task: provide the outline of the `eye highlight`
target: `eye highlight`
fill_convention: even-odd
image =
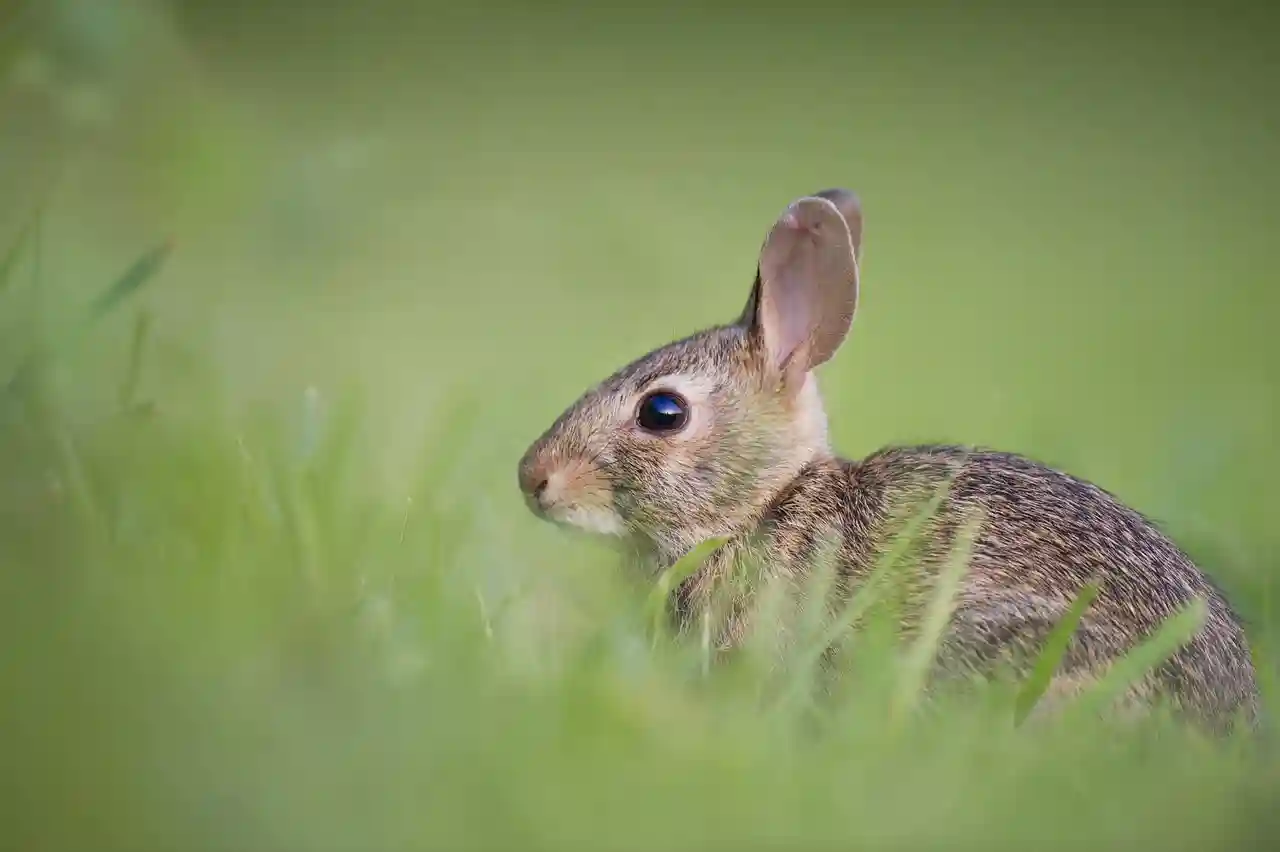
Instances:
[[[672,433],[684,427],[688,420],[688,404],[680,395],[669,391],[656,391],[648,394],[641,400],[637,412],[637,424],[646,431],[658,434]]]

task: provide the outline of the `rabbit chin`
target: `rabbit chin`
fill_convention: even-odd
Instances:
[[[624,534],[625,529],[621,519],[611,508],[595,506],[575,506],[556,507],[547,513],[549,519],[558,524],[595,535],[620,536]]]

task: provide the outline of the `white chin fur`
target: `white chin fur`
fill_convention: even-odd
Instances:
[[[592,507],[568,507],[553,510],[549,515],[550,519],[557,523],[590,533],[600,535],[621,536],[625,530],[620,518],[611,509]]]

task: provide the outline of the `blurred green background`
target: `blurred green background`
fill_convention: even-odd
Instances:
[[[1016,10],[968,4],[606,5],[9,0],[0,9],[0,254],[19,247],[0,282],[0,382],[151,246],[172,237],[176,247],[157,278],[101,323],[42,380],[41,404],[7,403],[0,424],[0,644],[5,650],[2,830],[13,848],[928,848],[1083,845],[1242,849],[1264,839],[1275,768],[1175,741],[1118,745],[1089,726],[1027,739],[981,708],[959,708],[899,739],[864,712],[817,745],[763,717],[736,691],[708,697],[645,645],[607,554],[529,518],[515,489],[515,463],[525,446],[586,386],[649,348],[739,312],[766,227],[791,198],[837,184],[860,192],[866,212],[861,312],[847,346],[821,375],[837,448],[855,458],[889,442],[965,441],[1025,452],[1098,482],[1159,521],[1210,569],[1248,618],[1269,680],[1280,621],[1272,603],[1280,560],[1278,291],[1274,270],[1280,110],[1276,16],[1262,7]],[[120,411],[138,315],[149,317],[129,411]]]

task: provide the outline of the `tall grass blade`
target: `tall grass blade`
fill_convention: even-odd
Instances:
[[[1204,625],[1207,615],[1207,603],[1203,597],[1197,596],[1180,611],[1166,620],[1146,639],[1113,664],[1102,678],[1082,694],[1075,704],[1078,711],[1093,714],[1099,713],[1119,699],[1128,688],[1161,664],[1188,642]]]
[[[137,389],[140,381],[146,346],[151,326],[151,316],[147,311],[141,311],[135,321],[126,370],[118,394],[118,403],[121,410],[125,412],[132,410],[135,404]]]
[[[114,282],[102,292],[89,306],[85,319],[86,325],[99,321],[117,308],[127,299],[158,274],[173,249],[173,241],[170,239],[141,256]]]
[[[924,525],[938,513],[943,503],[949,496],[954,480],[954,475],[946,478],[923,505],[909,517],[901,530],[893,536],[892,545],[880,560],[877,570],[881,567],[891,568],[900,564],[906,556],[912,545],[918,540]]]
[[[651,591],[646,606],[653,631],[654,641],[661,633],[666,615],[668,599],[672,591],[697,571],[711,554],[727,541],[723,538],[714,538],[703,542],[696,546],[660,574]]]
[[[937,577],[934,592],[924,615],[920,632],[902,663],[891,702],[891,718],[901,720],[915,707],[927,684],[928,676],[945,631],[951,619],[962,580],[968,568],[972,550],[985,517],[976,513],[958,530],[946,563]]]
[[[823,656],[852,632],[874,606],[884,599],[888,582],[905,557],[912,544],[917,541],[924,524],[936,515],[950,491],[953,479],[949,478],[942,482],[930,497],[907,520],[902,529],[893,536],[891,548],[877,561],[875,568],[861,583],[835,617],[830,619],[812,639],[799,649],[795,662],[795,672],[781,699],[785,705],[801,700],[809,685],[807,678],[815,671]]]
[[[44,367],[56,356],[65,354],[74,348],[94,325],[113,311],[159,272],[172,248],[172,241],[167,241],[160,246],[146,253],[133,264],[90,304],[77,326],[54,346],[34,350],[21,362],[8,382],[8,390],[13,390],[26,386],[38,371]]]
[[[824,655],[844,637],[853,630],[866,614],[882,597],[884,581],[895,566],[895,561],[888,559],[880,560],[875,570],[864,580],[835,617],[823,626],[818,636],[803,647],[797,655],[796,674],[789,688],[783,697],[783,701],[789,703],[800,698],[802,692],[808,688],[807,678],[816,668]]]
[[[1084,614],[1099,594],[1101,587],[1100,582],[1095,581],[1086,584],[1049,636],[1028,677],[1015,698],[1014,719],[1015,725],[1021,725],[1047,689]]]
[[[14,242],[0,260],[0,295],[5,292],[13,279],[13,272],[27,247],[32,241],[37,231],[42,212],[38,207],[23,226]]]

